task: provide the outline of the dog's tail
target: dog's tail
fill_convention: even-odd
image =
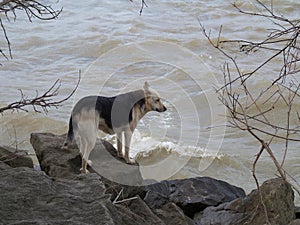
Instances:
[[[69,127],[68,131],[67,136],[63,145],[62,148],[67,148],[69,144],[71,144],[74,140],[74,135],[73,124],[72,117],[71,115],[69,122]]]

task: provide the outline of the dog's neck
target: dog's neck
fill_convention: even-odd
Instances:
[[[137,119],[140,120],[144,115],[150,111],[146,104],[147,104],[146,100],[147,99],[143,98],[139,100],[135,105],[136,110],[138,111],[137,113],[138,115],[137,114]]]

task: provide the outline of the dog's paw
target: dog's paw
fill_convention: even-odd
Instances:
[[[68,145],[65,144],[61,146],[61,149],[68,149]]]
[[[90,173],[87,169],[81,168],[80,169],[80,170],[82,174],[86,174]]]
[[[127,158],[129,159],[125,159],[126,163],[132,165],[132,164],[136,164],[136,161],[133,159]]]

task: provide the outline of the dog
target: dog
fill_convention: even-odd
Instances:
[[[79,100],[73,108],[69,122],[69,127],[66,139],[62,147],[65,148],[75,140],[79,148],[82,159],[81,173],[88,173],[87,164],[91,165],[92,162],[89,160],[89,156],[95,145],[97,137],[97,130],[99,129],[108,134],[116,134],[117,138],[117,149],[118,157],[124,158],[127,164],[134,164],[136,161],[129,159],[129,149],[132,135],[139,121],[147,112],[152,111],[163,112],[167,110],[167,109],[161,101],[160,96],[157,91],[149,87],[148,82],[145,82],[142,89],[118,95],[113,97],[95,96],[88,96]],[[125,153],[123,156],[123,143],[125,146]]]

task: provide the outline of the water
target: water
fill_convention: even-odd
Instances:
[[[144,165],[150,166],[152,172],[144,171],[144,175],[149,178],[161,179],[200,176],[209,176],[224,180],[242,187],[248,192],[256,186],[251,175],[252,164],[259,149],[259,144],[246,133],[225,127],[225,109],[217,100],[214,88],[222,84],[223,78],[220,68],[224,60],[207,42],[200,30],[198,19],[213,33],[217,34],[220,25],[223,24],[223,38],[232,38],[258,40],[266,35],[265,27],[270,26],[270,21],[259,18],[246,18],[234,10],[229,1],[148,1],[149,8],[145,8],[141,17],[139,13],[140,2],[136,0],[132,3],[124,0],[102,1],[97,0],[75,1],[61,0],[54,8],[63,6],[63,12],[55,21],[38,21],[28,22],[23,14],[14,22],[4,21],[12,46],[14,60],[7,61],[2,58],[0,92],[0,106],[20,99],[20,88],[25,96],[35,96],[36,90],[41,93],[49,88],[57,78],[61,79],[61,88],[57,99],[62,98],[72,91],[77,81],[78,71],[82,69],[82,78],[79,88],[74,96],[57,109],[52,108],[47,115],[33,112],[6,113],[0,117],[1,123],[1,131],[0,144],[5,145],[14,145],[17,140],[19,148],[30,149],[29,137],[31,132],[53,132],[59,134],[67,132],[67,122],[73,105],[80,98],[86,95],[98,94],[110,96],[140,88],[146,80],[160,93],[168,109],[166,113],[150,113],[141,121],[133,137],[131,156],[137,158]],[[288,153],[285,168],[296,180],[300,181],[298,145],[293,143]],[[274,176],[275,169],[269,156],[265,153],[258,164],[257,174],[261,182]],[[295,0],[287,0],[284,4],[279,1],[274,2],[276,9],[292,18],[299,18],[299,2]],[[262,54],[256,53],[252,56],[242,57],[239,61],[241,67],[248,69],[254,64],[264,59]],[[267,75],[258,77],[253,86],[258,89],[277,71],[270,65],[264,71]],[[278,158],[282,157],[283,151],[279,145],[274,147]],[[115,138],[100,133],[100,136],[115,144]],[[254,7],[250,1],[242,4]],[[277,115],[276,119],[284,120],[283,116]],[[5,42],[1,41],[1,47],[4,48]]]

